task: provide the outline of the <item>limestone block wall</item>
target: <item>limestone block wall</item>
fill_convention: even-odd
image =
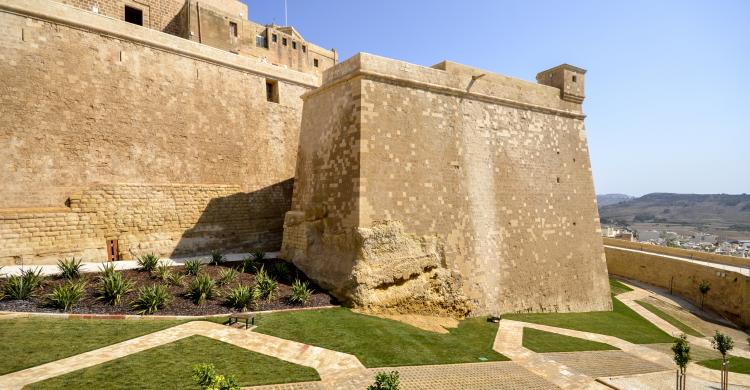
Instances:
[[[601,241],[581,105],[563,100],[559,89],[512,79],[448,62],[428,68],[361,53],[325,72],[323,86],[305,97],[293,210],[286,216],[283,254],[350,304],[380,310],[483,314],[523,311],[579,311],[611,309],[606,265]]]
[[[679,248],[669,247],[623,240],[611,238],[603,237],[603,241],[604,245],[608,245],[657,253],[686,258],[695,259],[722,264],[750,267],[750,259],[731,256],[720,255],[715,253],[696,251]]]
[[[49,212],[37,213],[38,208],[62,208],[75,203],[73,195],[119,183],[157,187],[164,184],[184,184],[188,187],[202,188],[198,203],[204,205],[211,194],[222,200],[235,195],[255,203],[242,206],[249,210],[268,210],[272,215],[247,211],[244,228],[228,223],[244,236],[235,243],[244,245],[250,237],[258,236],[258,244],[269,243],[268,249],[278,249],[284,212],[290,207],[291,191],[279,191],[284,200],[251,197],[270,188],[288,187],[294,174],[303,94],[319,84],[317,76],[285,69],[186,40],[46,0],[3,0],[0,4],[0,102],[0,200],[0,214],[28,217],[44,225]],[[123,251],[146,249],[160,230],[159,224],[134,222],[126,230],[96,228],[95,249],[104,245],[101,234],[121,236],[127,244]],[[174,242],[179,232],[216,241],[212,230],[193,230],[196,210],[177,225],[164,224],[162,233],[170,236],[165,241]],[[27,249],[16,251],[3,239],[0,258],[31,257],[52,252],[35,244],[16,243],[14,247]],[[59,213],[55,213],[55,225],[70,220],[72,238],[79,237],[76,211],[67,211],[61,222]],[[100,206],[120,216],[132,214],[127,203],[106,202]],[[24,227],[14,223],[4,224],[4,234],[14,239],[25,236]],[[87,254],[90,231],[84,229],[80,240],[64,243]],[[151,205],[147,214],[172,213],[172,200]],[[277,82],[278,103],[266,100],[266,81]],[[164,256],[191,245],[153,244]],[[130,237],[141,237],[145,241],[137,244]],[[119,225],[108,218],[103,224]],[[164,199],[182,199],[178,194]],[[273,230],[276,238],[265,237]]]
[[[118,239],[121,259],[131,259],[148,252],[176,257],[209,252],[215,249],[230,251],[246,251],[256,248],[275,249],[281,245],[282,214],[290,207],[292,183],[288,182],[250,193],[241,192],[240,187],[235,185],[150,185],[128,184],[100,185],[70,196],[70,208],[0,210],[0,241],[3,245],[0,255],[0,264],[52,264],[61,257],[76,256],[87,261],[103,261],[107,259],[106,240]]]
[[[640,281],[669,290],[699,305],[701,297],[697,285],[704,280],[710,282],[711,288],[704,301],[705,307],[721,314],[738,324],[745,327],[750,326],[750,281],[748,277],[735,272],[721,270],[703,265],[664,257],[657,254],[640,253],[607,247],[605,249],[608,269],[611,274]],[[701,252],[688,251],[696,255]]]
[[[124,20],[125,14],[125,6],[135,7],[143,12],[143,26],[175,35],[184,36],[185,30],[185,0],[51,0],[56,1],[86,10],[91,12],[95,6],[99,14],[111,17],[120,20]]]

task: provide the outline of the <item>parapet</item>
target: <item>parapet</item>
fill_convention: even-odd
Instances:
[[[579,102],[561,97],[559,90],[551,86],[526,81],[448,61],[441,62],[431,67],[427,67],[365,53],[359,53],[349,59],[323,72],[323,82],[321,90],[354,77],[362,77],[390,83],[407,84],[412,88],[458,96],[463,98],[484,101],[541,112],[584,119]],[[307,95],[313,95],[318,91],[312,91]]]
[[[567,101],[580,104],[585,99],[584,90],[584,81],[586,70],[567,64],[563,64],[538,73],[536,77],[538,84],[551,86],[560,89],[560,98]]]

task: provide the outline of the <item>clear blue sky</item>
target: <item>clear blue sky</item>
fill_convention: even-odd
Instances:
[[[564,62],[587,69],[585,110],[596,192],[638,195],[653,192],[702,193],[750,193],[750,0],[724,1],[495,1],[422,1],[288,0],[288,20],[307,40],[327,48],[337,48],[342,60],[362,51],[428,66],[446,59],[533,81],[537,72]],[[284,23],[284,0],[242,0],[249,4],[249,18],[260,23]]]

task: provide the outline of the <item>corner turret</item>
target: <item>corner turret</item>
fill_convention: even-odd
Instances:
[[[584,82],[586,70],[567,64],[563,64],[541,72],[537,74],[536,79],[539,84],[550,86],[560,89],[560,99],[580,104],[585,99],[584,91]]]

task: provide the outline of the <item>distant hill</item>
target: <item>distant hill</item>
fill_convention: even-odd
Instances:
[[[600,207],[607,206],[623,202],[635,198],[635,197],[623,194],[602,194],[596,196],[598,206]]]
[[[599,212],[603,223],[610,223],[619,222],[628,224],[637,223],[661,223],[696,226],[712,226],[735,231],[750,231],[750,195],[746,194],[737,195],[715,194],[704,195],[698,194],[653,193],[614,204],[606,205],[599,204]]]

